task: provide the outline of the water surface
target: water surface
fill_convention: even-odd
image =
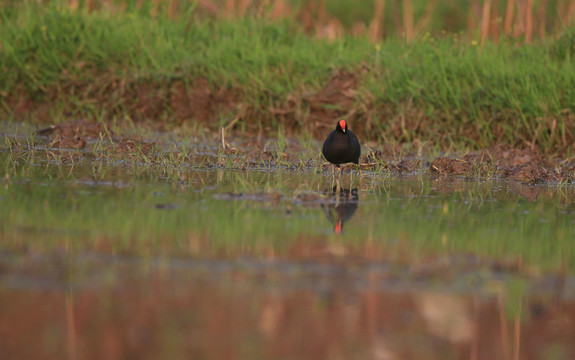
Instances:
[[[128,358],[291,359],[575,359],[575,315],[574,188],[570,183],[559,186],[531,185],[495,180],[484,181],[431,176],[426,173],[392,174],[382,170],[364,171],[362,176],[345,177],[338,189],[328,172],[315,167],[253,166],[240,170],[202,160],[162,164],[124,159],[103,160],[88,152],[76,152],[75,157],[48,150],[18,153],[5,150],[0,155],[0,314],[0,353],[7,358],[123,359]],[[197,156],[212,156],[208,149]]]

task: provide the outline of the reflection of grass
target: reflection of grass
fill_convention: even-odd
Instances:
[[[71,246],[77,251],[95,249],[108,252],[128,252],[140,254],[212,256],[223,255],[230,257],[249,255],[262,256],[272,253],[279,257],[298,255],[303,257],[319,246],[343,246],[345,253],[360,253],[370,258],[421,263],[438,254],[469,253],[516,264],[520,261],[531,268],[575,270],[575,258],[572,221],[569,213],[572,209],[573,189],[561,188],[562,194],[553,189],[492,182],[432,181],[426,177],[402,180],[391,177],[384,182],[377,178],[365,179],[360,184],[360,204],[355,216],[345,224],[343,237],[332,237],[332,227],[319,206],[326,200],[322,193],[331,187],[328,177],[304,173],[260,171],[192,170],[167,174],[160,165],[111,166],[97,160],[91,164],[32,166],[3,160],[1,173],[5,174],[0,192],[1,249],[35,249],[41,251],[62,246]],[[538,200],[530,202],[517,195],[523,191],[540,191]],[[212,194],[262,194],[247,199],[230,195],[225,199],[215,199]],[[320,195],[305,201],[305,194]]]
[[[232,109],[221,108],[221,115],[232,113],[236,128],[246,130],[268,129],[271,135],[279,127],[307,133],[316,132],[314,121],[310,121],[311,112],[318,107],[335,115],[349,114],[362,139],[388,139],[401,142],[430,141],[430,145],[479,147],[501,141],[539,146],[547,150],[572,151],[574,119],[573,95],[575,68],[572,64],[572,30],[556,39],[521,47],[503,40],[499,45],[487,43],[481,48],[458,36],[421,37],[408,44],[396,39],[375,45],[364,38],[341,37],[331,42],[310,38],[288,22],[273,22],[252,17],[218,22],[190,20],[191,8],[183,9],[172,18],[160,10],[154,17],[144,9],[113,13],[103,9],[90,13],[70,10],[51,0],[48,6],[17,5],[0,8],[3,30],[0,36],[0,71],[3,75],[0,90],[3,95],[2,108],[7,116],[12,110],[10,105],[21,97],[23,103],[44,103],[54,113],[50,121],[71,113],[73,117],[88,116],[98,119],[140,118],[173,119],[176,114],[170,94],[186,92],[198,78],[207,79],[214,94],[228,91],[240,103]],[[358,74],[357,89],[328,88],[326,101],[313,101],[314,97],[332,78],[343,72]],[[349,108],[337,110],[341,105],[327,96],[340,90],[353,99]]]

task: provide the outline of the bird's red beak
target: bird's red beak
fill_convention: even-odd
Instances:
[[[341,234],[343,224],[342,220],[339,220],[336,224],[334,230],[335,233],[337,234]]]
[[[339,123],[340,128],[343,130],[344,133],[346,130],[346,124],[345,120],[340,120]]]

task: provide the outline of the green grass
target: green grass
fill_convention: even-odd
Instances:
[[[44,7],[30,3],[0,7],[0,72],[0,118],[59,121],[72,117],[86,116],[105,121],[117,121],[125,118],[173,123],[191,121],[213,129],[223,116],[239,117],[233,129],[251,130],[266,129],[273,136],[279,127],[299,134],[315,132],[314,121],[330,125],[336,117],[347,116],[362,139],[409,143],[416,139],[449,148],[453,146],[476,148],[502,141],[521,146],[534,145],[545,151],[570,156],[573,152],[575,117],[575,65],[573,60],[575,31],[566,28],[563,36],[529,45],[516,44],[510,40],[481,47],[459,36],[449,35],[437,38],[423,36],[408,44],[396,38],[375,45],[363,38],[346,36],[332,42],[310,38],[289,20],[277,22],[251,17],[229,21],[215,21],[194,17],[194,7],[183,8],[175,20],[161,12],[154,18],[142,9],[115,13],[104,9],[92,12],[70,10],[57,0]],[[216,107],[214,118],[180,117],[171,100],[174,94],[193,88],[195,79],[207,79],[213,94],[223,90],[233,102],[230,108]],[[357,74],[358,84],[351,107],[313,101],[313,96],[326,86],[331,78],[343,71]],[[318,106],[324,108],[327,116],[313,115]],[[288,109],[281,116],[273,112],[272,108]]]

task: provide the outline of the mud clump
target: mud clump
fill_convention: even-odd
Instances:
[[[380,148],[374,149],[367,145],[367,153],[365,156],[361,156],[359,165],[363,169],[374,169],[381,168],[400,173],[411,173],[419,170],[421,166],[422,161],[414,156],[416,155],[409,153],[404,153],[401,147],[397,145],[395,146],[385,144]],[[397,162],[398,154],[400,154],[403,159]]]
[[[421,161],[412,159],[410,160],[403,160],[396,164],[391,167],[392,170],[402,173],[411,173],[417,171],[420,167]]]
[[[555,183],[573,180],[573,165],[563,163],[558,160],[547,158],[531,149],[514,149],[506,144],[498,144],[493,147],[470,153],[462,158],[436,158],[430,166],[429,171],[440,175],[460,175],[472,178],[490,178],[496,176],[527,184],[544,183]]]
[[[541,166],[539,162],[532,160],[532,161],[510,168],[504,170],[503,176],[510,179],[520,181],[520,182],[533,184],[535,183],[546,182],[549,178],[549,174],[547,170]]]
[[[82,138],[78,136],[74,137],[63,137],[58,134],[47,147],[54,148],[79,149],[83,149],[86,145],[86,141]]]
[[[82,119],[78,119],[69,122],[53,125],[36,131],[35,134],[48,137],[49,141],[47,148],[73,149],[81,149],[85,148],[87,142],[86,140],[99,138],[105,134],[112,135],[111,131],[107,129],[103,123],[97,123]]]
[[[49,126],[49,127],[36,131],[36,135],[47,136],[58,136],[62,139],[82,138],[87,139],[96,139],[104,135],[114,136],[114,133],[102,123],[93,122],[83,119],[78,119],[68,122]]]
[[[389,162],[394,161],[399,156],[397,155],[402,153],[402,149],[399,145],[393,146],[388,144],[384,144],[381,148],[375,149],[368,147],[367,155],[360,160],[361,162],[370,163],[385,162]]]
[[[438,157],[431,164],[429,170],[432,173],[454,175],[469,175],[473,171],[474,167],[472,163],[468,161],[460,159],[454,159],[450,158]]]
[[[431,163],[422,160],[420,155],[403,151],[401,147],[390,145],[384,145],[378,149],[373,149],[367,145],[366,154],[360,158],[359,168],[377,171],[386,170],[398,173],[409,173],[425,171],[437,176],[460,176],[472,179],[481,179],[502,178],[526,184],[547,183],[560,183],[574,181],[575,164],[571,161],[564,161],[546,156],[532,149],[516,149],[507,144],[500,143],[492,147],[473,152],[461,157],[436,157]],[[148,141],[138,136],[121,136],[116,134],[103,122],[93,122],[83,119],[76,119],[68,122],[50,126],[37,131],[47,148],[64,149],[84,149],[90,141],[103,141],[105,151],[109,149],[119,156],[144,156],[155,162],[157,146],[161,146],[161,142]],[[318,158],[301,159],[298,155],[302,146],[296,141],[287,140],[281,149],[269,145],[271,141],[252,138],[232,146],[226,142],[223,131],[220,139],[222,144],[217,166],[232,166],[244,169],[264,164],[268,166],[277,165],[293,167],[312,167],[317,164]],[[336,90],[323,89],[316,100],[322,99],[328,104],[331,97],[348,96]],[[342,73],[333,78],[334,83],[345,83],[344,88],[352,88],[357,80]],[[26,149],[24,145],[33,146],[37,144],[15,144],[15,148]],[[323,169],[331,169],[332,165],[319,163]]]
[[[144,142],[140,140],[128,139],[123,139],[115,145],[115,149],[116,153],[137,153],[141,154],[146,155],[153,149],[154,142]]]
[[[406,173],[413,173],[426,168],[430,174],[438,176],[460,176],[471,179],[490,179],[494,177],[511,180],[526,184],[572,182],[575,169],[573,162],[548,157],[532,149],[519,149],[513,148],[507,144],[501,143],[491,147],[472,152],[462,157],[437,157],[430,163],[420,160],[413,154],[390,150],[392,148],[374,149],[369,148],[367,155],[361,159],[361,168],[377,168],[377,164],[383,164],[383,168],[393,172]],[[398,162],[392,162],[397,157],[397,153],[401,153],[404,159]]]
[[[137,136],[123,137],[117,135],[103,123],[99,122],[94,122],[82,118],[50,126],[37,131],[34,133],[47,138],[47,142],[46,147],[57,149],[84,149],[89,141],[104,140],[109,141],[111,149],[118,155],[148,155],[153,148],[156,142],[148,142]]]
[[[474,163],[485,164],[494,163],[501,168],[510,168],[525,164],[534,161],[541,161],[543,156],[530,149],[513,149],[507,144],[501,143],[489,148],[483,149],[479,151],[471,153],[463,157],[463,159]]]

